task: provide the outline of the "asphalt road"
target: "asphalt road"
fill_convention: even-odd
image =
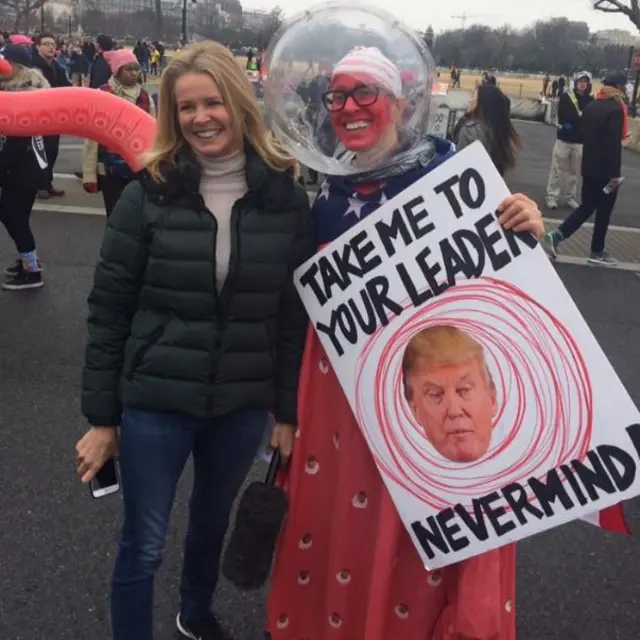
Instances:
[[[100,216],[37,212],[33,221],[45,264],[47,285],[37,292],[0,293],[0,569],[0,640],[109,639],[107,592],[119,521],[119,497],[93,500],[74,477],[74,443],[86,428],[79,411],[79,378],[85,338],[86,299],[105,221]],[[519,543],[519,585],[517,611],[520,640],[636,640],[640,635],[640,542],[635,538],[608,535],[580,521]],[[640,279],[632,273],[559,264],[560,275],[634,399],[640,404]],[[167,544],[165,564],[158,580],[155,605],[157,640],[172,639],[190,472],[182,482]],[[239,640],[260,640],[264,608],[264,593],[240,594],[222,580],[215,607]],[[526,137],[522,168],[511,179],[511,187],[541,197],[552,140],[545,126],[524,125]],[[637,227],[640,180],[640,157],[625,157],[625,173],[629,177],[616,216]],[[79,157],[77,149],[62,150],[58,172],[72,171]],[[13,261],[13,250],[6,236],[0,232],[0,265]],[[640,501],[627,504],[631,528],[640,529]]]

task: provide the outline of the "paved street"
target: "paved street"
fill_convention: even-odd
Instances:
[[[74,477],[74,443],[86,428],[79,411],[79,378],[85,338],[86,299],[104,225],[102,215],[77,215],[57,210],[100,214],[101,197],[84,195],[76,180],[64,178],[58,184],[70,192],[65,198],[40,204],[33,221],[46,271],[47,286],[39,291],[0,294],[0,627],[0,640],[63,639],[108,640],[107,584],[114,554],[119,516],[119,497],[94,500]],[[636,640],[640,626],[640,540],[608,535],[589,525],[577,522],[519,544],[519,587],[517,609],[520,640]],[[632,271],[591,268],[574,264],[558,264],[558,272],[636,402],[640,402],[640,276]],[[157,640],[173,639],[173,622],[179,577],[180,547],[185,521],[189,473],[183,480],[168,542],[165,565],[158,582],[156,601]],[[520,167],[509,183],[542,201],[554,130],[538,125],[518,125],[526,139]],[[264,593],[241,594],[222,581],[216,607],[239,640],[260,640]],[[640,156],[626,154],[624,172],[627,177],[615,216],[615,224],[640,228]],[[56,169],[66,175],[79,168],[80,153],[77,140],[66,138]],[[13,260],[12,247],[4,233],[0,233],[0,265]],[[631,528],[640,530],[640,501],[627,505]],[[633,249],[640,240],[638,231],[616,231]]]

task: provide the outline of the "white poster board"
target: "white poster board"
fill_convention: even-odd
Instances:
[[[425,564],[430,569],[451,564],[589,514],[640,493],[640,415],[544,253],[530,234],[515,234],[500,227],[494,212],[509,192],[481,144],[475,143],[437,168],[354,226],[298,269],[294,279],[316,331],[344,391],[398,511]]]

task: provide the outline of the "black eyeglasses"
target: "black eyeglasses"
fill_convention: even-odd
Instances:
[[[323,103],[327,110],[331,112],[337,112],[344,109],[349,98],[353,99],[357,106],[362,107],[367,107],[373,105],[378,99],[380,92],[380,88],[372,85],[360,85],[350,90],[329,90],[322,97]]]

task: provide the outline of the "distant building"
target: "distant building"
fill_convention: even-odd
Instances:
[[[619,29],[613,29],[611,30],[607,30],[599,31],[595,34],[598,44],[602,46],[611,45],[625,46],[629,47],[634,46],[640,46],[640,37],[637,35],[627,31]]]
[[[270,19],[270,12],[263,10],[255,10],[245,9],[242,13],[242,22],[243,28],[249,31],[259,32],[268,26]]]

